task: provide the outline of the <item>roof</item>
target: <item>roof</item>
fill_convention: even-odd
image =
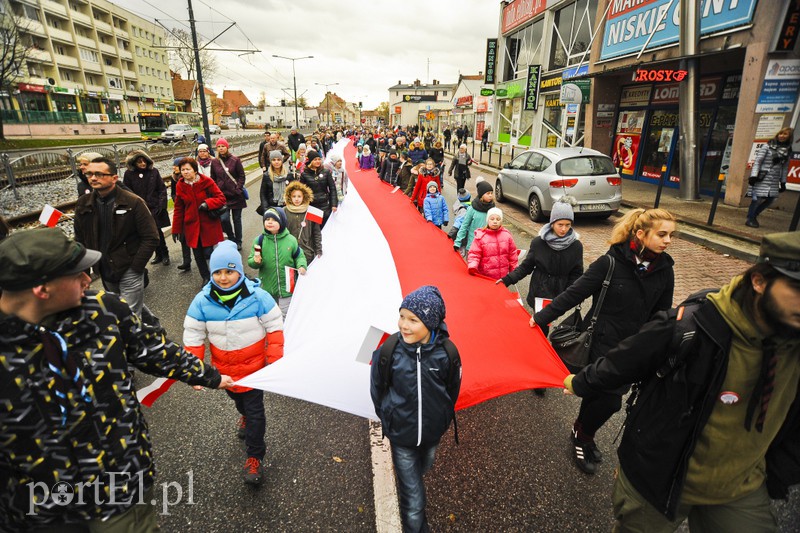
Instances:
[[[204,87],[204,93],[207,95],[211,95],[215,97],[216,99],[217,95],[213,90],[212,90],[207,87]]]
[[[457,84],[432,84],[428,85],[424,84],[416,85],[411,83],[409,84],[398,84],[388,88],[391,90],[450,90],[455,88]]]
[[[481,74],[477,74],[479,75],[461,75],[460,78],[462,80],[484,80],[484,76]]]
[[[241,90],[224,90],[222,98],[226,103],[226,111],[228,110],[228,106],[230,106],[230,111],[238,112],[240,106],[252,106],[253,104]]]
[[[172,85],[174,100],[191,101],[193,98],[197,82],[196,80],[183,80],[179,78],[172,78]]]

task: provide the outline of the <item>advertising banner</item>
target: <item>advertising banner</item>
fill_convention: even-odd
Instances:
[[[637,160],[639,155],[640,135],[626,134],[618,134],[614,140],[613,151],[613,155],[612,159],[615,166],[620,169],[621,174],[632,176],[635,170]]]
[[[535,110],[538,108],[539,82],[541,70],[541,65],[529,65],[528,70],[524,106],[524,110]]]
[[[484,83],[491,84],[495,84],[495,74],[496,56],[498,39],[494,38],[487,39],[486,61],[485,68]]]
[[[757,113],[789,113],[793,111],[800,86],[800,59],[787,59],[785,60],[773,60],[769,62],[755,111]]]

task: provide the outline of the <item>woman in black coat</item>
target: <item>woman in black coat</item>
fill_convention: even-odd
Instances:
[[[531,327],[544,327],[592,296],[592,306],[583,319],[583,328],[587,328],[610,265],[610,257],[615,259],[613,276],[595,326],[589,362],[594,362],[626,338],[637,332],[656,312],[669,309],[672,305],[674,285],[673,259],[664,251],[670,243],[676,226],[674,215],[663,209],[636,209],[631,211],[614,227],[610,241],[611,246],[607,253],[592,263],[580,278],[531,319]],[[596,431],[616,412],[621,408],[622,396],[628,389],[620,390],[583,399],[572,433],[576,464],[586,473],[594,474],[603,457],[593,440]]]
[[[170,261],[167,247],[162,228],[172,226],[167,209],[167,190],[159,171],[154,167],[152,159],[142,150],[135,150],[129,154],[126,160],[127,169],[123,176],[123,184],[134,193],[143,199],[147,205],[158,227],[159,243],[155,255],[151,263],[169,265]]]

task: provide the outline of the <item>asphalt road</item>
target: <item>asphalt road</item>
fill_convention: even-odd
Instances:
[[[242,442],[234,436],[238,413],[223,391],[196,391],[179,383],[144,413],[150,425],[158,474],[157,498],[162,531],[347,531],[376,531],[368,421],[306,402],[265,393],[267,420],[267,467],[264,485],[256,489],[244,485],[239,474],[245,458]],[[494,531],[557,532],[608,531],[612,523],[610,497],[616,460],[613,441],[622,424],[622,414],[615,415],[598,434],[597,441],[607,459],[594,477],[583,474],[573,465],[569,434],[580,400],[550,389],[544,399],[526,391],[488,401],[458,413],[460,445],[455,445],[452,430],[444,436],[433,470],[427,475],[429,521],[434,531],[471,532]],[[173,339],[180,340],[184,314],[201,283],[196,269],[184,274],[174,268],[180,261],[180,248],[169,241],[173,265],[149,267],[151,283],[145,301],[161,319]],[[676,303],[695,289],[723,284],[747,264],[678,239],[670,250],[676,260]],[[586,248],[585,260],[590,261],[605,251],[613,220],[579,220],[576,225]],[[520,248],[526,249],[540,226],[529,221],[523,209],[503,204],[507,224]],[[789,503],[776,506],[783,532],[800,531],[800,497],[795,489]],[[245,241],[251,241],[261,228],[254,200],[244,214]],[[449,205],[453,203],[454,187],[451,181],[444,188]],[[486,332],[486,356],[491,357],[491,331]],[[258,181],[249,187],[251,198],[258,198]],[[142,387],[152,380],[140,373],[136,381]],[[527,279],[517,286],[523,295],[527,294]],[[467,185],[474,192],[474,179]]]

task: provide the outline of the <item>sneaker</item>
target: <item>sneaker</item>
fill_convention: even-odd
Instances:
[[[245,483],[253,485],[260,485],[262,480],[263,470],[262,462],[258,459],[253,457],[248,457],[243,468],[243,474]]]
[[[593,462],[598,463],[602,463],[603,461],[603,454],[599,449],[594,441],[590,442],[591,447],[591,451],[593,460]]]
[[[746,226],[753,228],[758,228],[761,226],[760,225],[757,220],[753,219],[753,220],[748,219],[745,223]]]
[[[246,418],[243,416],[241,416],[237,424],[237,437],[240,439],[244,439],[246,434]]]
[[[573,433],[572,440],[575,462],[579,469],[588,474],[592,475],[596,473],[597,467],[592,450],[592,443],[579,440]]]
[[[171,262],[169,256],[167,255],[165,255],[162,260],[162,264],[166,266],[169,266]]]

